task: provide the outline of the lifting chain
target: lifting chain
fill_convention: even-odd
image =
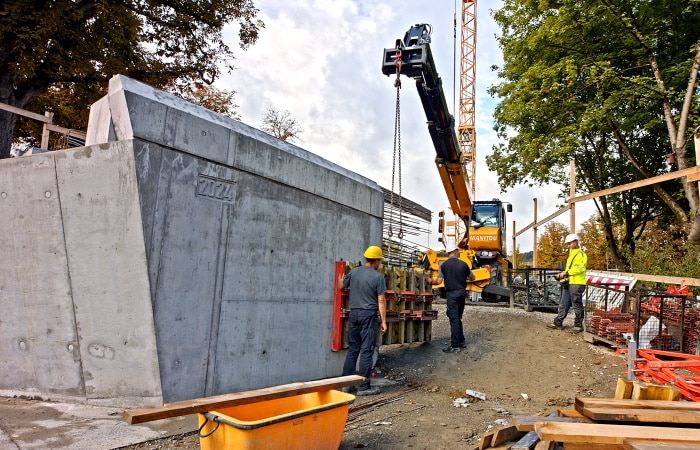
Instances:
[[[390,204],[393,212],[394,206],[394,198],[396,170],[397,159],[398,161],[398,188],[399,200],[398,204],[399,216],[399,229],[397,237],[401,240],[404,236],[403,227],[403,223],[401,169],[401,139],[400,116],[400,92],[401,86],[400,75],[402,62],[401,57],[401,51],[398,50],[395,58],[396,72],[396,79],[394,85],[396,88],[396,103],[395,120],[394,141],[392,171],[392,180]],[[393,235],[392,226],[390,222],[389,233],[390,238]]]

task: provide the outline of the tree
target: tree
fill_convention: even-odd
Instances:
[[[219,89],[213,86],[207,85],[201,82],[194,82],[193,84],[183,88],[172,86],[169,90],[173,93],[192,103],[199,105],[218,113],[240,121],[240,116],[237,111],[239,105],[235,103],[235,98],[236,91],[232,90]]]
[[[222,69],[232,70],[233,52],[222,40],[222,28],[234,19],[239,25],[239,47],[244,50],[256,41],[259,29],[265,25],[255,17],[258,11],[251,0],[217,0],[168,2],[124,0],[112,2],[85,0],[56,0],[50,1],[6,0],[0,18],[0,102],[19,108],[27,108],[33,100],[53,86],[59,86],[100,92],[114,74],[123,74],[160,88],[176,79],[187,85],[195,80],[210,84],[218,77]],[[7,158],[18,116],[0,109],[0,158]]]
[[[692,0],[643,2],[632,0],[577,0],[543,1],[505,0],[503,8],[493,15],[503,31],[499,41],[504,53],[504,64],[498,73],[503,82],[489,90],[502,99],[495,112],[496,129],[503,141],[487,160],[488,167],[497,173],[503,189],[530,180],[535,184],[555,182],[564,184],[563,197],[567,191],[566,167],[571,159],[576,162],[578,186],[592,192],[661,174],[669,170],[665,156],[672,155],[679,169],[688,168],[692,161],[687,152],[687,144],[700,120],[696,80],[700,59],[700,5]],[[700,257],[700,215],[692,214],[700,206],[696,183],[676,181],[600,198],[596,203],[601,216],[610,258],[617,267],[628,269],[630,255],[634,255],[635,243],[647,223],[659,216],[672,215],[677,223],[689,230],[689,241],[695,245],[696,257]]]
[[[279,139],[292,142],[295,138],[300,140],[299,135],[303,130],[292,116],[288,110],[285,110],[281,112],[274,107],[268,107],[262,121],[261,130]]]
[[[545,230],[539,237],[537,244],[537,266],[541,268],[558,268],[559,264],[565,263],[567,258],[567,252],[565,251],[564,240],[570,229],[560,222],[549,222],[544,226]]]
[[[515,262],[515,269],[523,269],[532,266],[532,251],[522,253],[518,245],[514,252],[513,258]]]
[[[580,231],[576,234],[580,237],[580,244],[588,257],[587,268],[591,270],[608,270],[607,246],[605,243],[606,235],[598,215],[594,215],[582,224]]]

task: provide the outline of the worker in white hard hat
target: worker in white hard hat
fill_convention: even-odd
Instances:
[[[569,251],[565,269],[556,276],[562,287],[561,298],[557,315],[548,327],[554,329],[562,329],[564,320],[567,316],[571,307],[574,309],[574,326],[571,333],[579,333],[583,331],[584,310],[582,300],[582,296],[586,288],[587,255],[579,246],[579,237],[575,234],[568,234],[564,241]]]
[[[387,329],[386,316],[386,284],[384,276],[378,270],[383,256],[381,248],[376,246],[369,246],[364,253],[366,263],[351,270],[342,280],[342,285],[345,289],[349,289],[349,306],[350,310],[348,324],[348,349],[343,369],[343,376],[354,375],[359,357],[359,375],[366,379],[357,389],[357,396],[380,394],[380,389],[371,386],[371,372],[373,364],[373,358],[378,332],[385,333]],[[345,388],[346,392],[352,392],[355,388]]]

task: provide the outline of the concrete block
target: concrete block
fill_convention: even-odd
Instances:
[[[335,260],[360,261],[365,247],[382,243],[383,193],[376,183],[286,142],[125,77],[118,76],[111,80],[109,93],[92,108],[86,147],[0,162],[0,226],[10,231],[6,252],[0,253],[0,282],[0,295],[9,309],[0,328],[0,347],[13,349],[0,359],[0,393],[34,393],[103,405],[130,406],[157,404],[340,375],[344,354],[331,351]]]

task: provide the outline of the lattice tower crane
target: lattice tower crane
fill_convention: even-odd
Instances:
[[[466,173],[471,181],[471,198],[476,198],[475,192],[476,180],[475,176],[476,156],[475,92],[476,66],[477,17],[476,19],[477,0],[462,0],[461,27],[461,50],[459,55],[460,67],[459,110],[459,123],[457,129],[458,140],[461,150]]]
[[[476,56],[477,22],[476,18],[477,0],[462,0],[460,31],[460,51],[458,55],[459,65],[459,93],[457,139],[461,152],[461,158],[465,175],[470,181],[470,197],[475,199],[476,179],[476,129],[475,108]],[[453,239],[456,244],[465,231],[465,227],[463,221],[455,219],[453,220],[445,220],[443,232],[444,237]],[[456,39],[457,18],[455,10],[454,26]]]

